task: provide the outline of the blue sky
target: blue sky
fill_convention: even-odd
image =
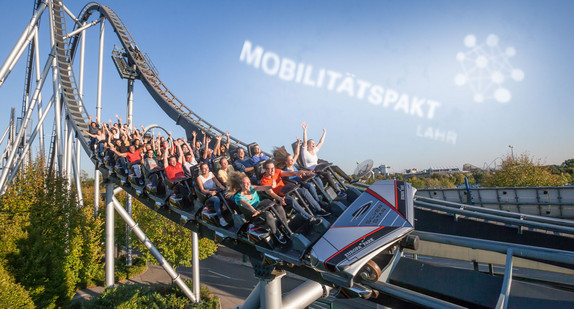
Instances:
[[[161,80],[194,112],[245,142],[257,141],[268,152],[274,146],[287,145],[301,135],[301,121],[309,122],[309,136],[318,139],[324,126],[328,135],[320,156],[341,166],[350,173],[358,161],[373,159],[376,165],[388,164],[396,173],[408,168],[451,167],[469,163],[480,166],[510,152],[509,145],[513,145],[515,154],[525,152],[547,164],[558,164],[574,156],[574,145],[572,141],[574,106],[570,89],[574,79],[574,67],[569,56],[574,44],[570,29],[574,29],[574,3],[570,1],[312,1],[269,2],[265,1],[123,1],[101,1],[114,10],[124,22],[141,50],[147,53],[159,71]],[[417,97],[440,103],[431,119],[405,113],[392,102],[386,108],[349,94],[283,80],[239,59],[245,40],[283,58],[339,73],[354,80],[362,80],[410,98]],[[464,42],[470,34],[492,56],[496,47],[504,53],[511,46],[514,50],[513,56],[503,56],[511,67],[525,73],[522,80],[513,80],[505,70],[495,70],[505,75],[504,82],[491,88],[503,87],[511,94],[511,100],[502,104],[492,97],[476,103],[470,84],[455,86],[455,76],[464,73],[456,55],[472,50]],[[126,116],[126,81],[119,78],[110,58],[112,46],[119,43],[109,25],[106,29],[103,115],[106,120],[116,113]],[[0,12],[0,61],[4,61],[32,14],[32,1],[16,1]],[[154,103],[141,84],[135,83],[135,123],[157,123],[179,134],[184,134]],[[6,129],[10,106],[20,110],[23,83],[24,61],[20,61],[0,90],[4,115],[0,120],[0,129]],[[91,112],[95,112],[98,30],[94,28],[88,31],[85,102]],[[49,39],[46,14],[41,27],[42,63],[46,60]],[[488,82],[496,63],[505,59],[491,58],[482,71]],[[85,3],[78,1],[64,2],[77,15]],[[485,45],[488,37],[494,34],[498,40],[496,46]],[[457,136],[455,140],[442,140],[441,133]],[[437,138],[425,134],[439,130]]]

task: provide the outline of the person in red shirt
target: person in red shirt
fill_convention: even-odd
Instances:
[[[185,208],[192,207],[192,202],[190,196],[190,188],[186,182],[190,178],[186,178],[184,172],[182,162],[183,164],[183,155],[181,147],[181,141],[178,140],[174,142],[176,146],[179,156],[180,157],[172,156],[168,156],[168,151],[164,151],[163,161],[165,173],[169,181],[173,183],[173,189],[176,194],[180,194],[182,196],[183,206]],[[171,133],[169,133],[169,138],[171,141]]]
[[[141,165],[140,167],[142,157],[141,150],[143,148],[136,149],[135,145],[130,145],[128,149],[129,149],[128,152],[123,153],[116,150],[115,146],[111,145],[110,144],[110,148],[118,157],[125,158],[130,162],[134,170],[134,172],[137,178],[141,178]],[[127,167],[124,167],[126,170],[127,171]]]
[[[276,169],[273,160],[267,160],[264,164],[264,168],[265,172],[260,181],[260,186],[270,186],[271,188],[266,190],[265,192],[284,206],[286,205],[291,207],[297,211],[304,219],[314,224],[321,224],[322,219],[314,217],[310,214],[293,198],[289,196],[285,196],[283,191],[285,185],[281,178],[283,176],[301,176],[308,171],[303,171],[289,172]]]

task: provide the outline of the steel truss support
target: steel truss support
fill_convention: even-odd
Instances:
[[[6,78],[12,69],[15,65],[19,57],[32,38],[31,35],[35,28],[39,18],[45,9],[47,4],[43,2],[38,8],[17,42],[5,61],[3,65],[0,69],[0,87],[6,79]]]
[[[23,157],[28,151],[37,134],[41,131],[42,126],[43,128],[43,123],[53,103],[53,96],[51,100],[50,100],[46,109],[40,117],[37,125],[35,129],[30,136],[28,141],[19,157],[15,160],[15,164],[12,169],[11,173],[5,183],[11,183],[17,172],[20,166],[23,161]]]
[[[275,275],[272,275],[266,278],[261,278],[241,307],[239,308],[244,309],[268,308],[273,309],[277,308],[290,309],[305,308],[320,298],[324,298],[328,296],[332,288],[316,282],[309,280],[303,283],[284,296],[282,296],[281,287],[281,279],[285,276],[286,272],[282,271]]]
[[[133,108],[133,93],[134,79],[128,79],[127,92],[127,116],[128,132],[132,129]],[[132,249],[130,235],[130,227],[126,222],[126,246],[127,244],[126,253],[126,265],[131,266],[132,264]],[[126,198],[126,209],[130,217],[132,216],[132,196],[128,194]]]
[[[192,274],[193,288],[193,292],[195,295],[197,303],[201,300],[200,293],[200,278],[199,255],[199,251],[198,247],[199,241],[198,233],[192,231]]]
[[[105,242],[105,288],[112,288],[114,285],[114,230],[115,210],[126,223],[136,236],[143,242],[146,247],[173,280],[181,289],[186,296],[193,302],[200,302],[199,291],[195,294],[190,290],[181,277],[161,254],[159,251],[147,237],[117,199],[114,195],[122,190],[121,187],[114,189],[114,185],[111,181],[107,180],[106,189],[106,214],[105,233],[106,237]],[[193,250],[192,257],[194,261],[198,260],[199,255],[197,250]],[[200,286],[199,277],[196,282],[194,277],[193,284],[194,288]]]
[[[512,280],[513,266],[513,251],[510,247],[507,251],[507,255],[503,283],[496,307],[497,308],[507,309],[508,303]]]
[[[114,207],[113,203],[114,193],[114,187],[113,183],[108,180],[106,187],[106,210],[105,233],[105,287],[109,288],[113,287],[114,283],[114,246],[115,242],[114,237]]]
[[[32,100],[29,105],[24,119],[21,125],[16,138],[14,140],[16,143],[22,140],[27,129],[27,127],[32,115],[32,113],[38,100],[39,95],[42,88],[45,80],[50,68],[49,64],[54,58],[52,52],[43,70],[40,83],[36,85],[36,88],[32,97]],[[10,169],[9,167],[13,166],[13,161],[17,151],[18,147],[14,146],[10,151],[5,168],[2,170],[2,174],[0,177],[0,195],[4,193],[7,184],[6,180]],[[51,51],[54,52],[54,49]]]
[[[116,198],[112,196],[113,204],[114,208],[122,218],[130,227],[133,231],[136,236],[143,242],[146,247],[154,257],[164,269],[170,276],[175,283],[181,288],[183,292],[192,302],[196,302],[196,298],[189,288],[182,279],[180,275],[175,272],[175,271],[169,263],[161,254],[158,250],[147,237],[139,227],[138,225],[125,210]],[[199,284],[199,282],[194,282],[194,286]]]

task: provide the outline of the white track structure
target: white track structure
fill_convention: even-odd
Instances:
[[[132,127],[133,115],[133,84],[136,79],[142,82],[147,91],[168,116],[185,129],[189,137],[194,130],[203,131],[212,138],[225,133],[197,115],[186,106],[163,84],[150,60],[140,50],[123,23],[113,10],[103,5],[93,2],[87,4],[76,18],[61,0],[35,0],[33,16],[0,69],[0,88],[27,48],[25,89],[21,116],[17,118],[12,107],[10,123],[0,139],[0,145],[7,141],[1,158],[0,195],[4,194],[16,175],[20,166],[31,158],[31,146],[35,145],[42,155],[46,156],[49,169],[68,179],[78,192],[78,205],[83,208],[80,174],[80,158],[82,151],[91,156],[92,152],[88,145],[89,137],[84,131],[88,130],[90,114],[83,104],[84,94],[85,39],[87,30],[99,31],[97,86],[95,116],[101,120],[104,46],[104,37],[106,25],[112,26],[122,50],[113,49],[112,57],[121,76],[127,80],[127,123]],[[100,176],[106,185],[105,200],[106,206],[105,287],[114,287],[114,217],[116,211],[126,223],[126,229],[134,233],[143,243],[190,300],[194,302],[200,302],[198,233],[192,230],[192,246],[193,292],[184,282],[141,230],[131,217],[131,196],[127,189],[118,185],[118,180],[108,174],[101,173],[95,161],[95,184],[94,213],[99,213]],[[262,277],[241,308],[302,308],[327,295],[332,288],[309,280],[287,295],[281,296],[281,278],[284,273]],[[41,67],[39,41],[40,17],[47,14],[49,19],[50,48],[46,62]],[[44,124],[51,111],[53,119],[53,129],[50,141],[44,141]],[[114,195],[123,190],[128,191],[125,209]],[[229,137],[232,147],[249,145],[233,137]],[[51,76],[52,87],[44,87]],[[46,96],[50,96],[47,105],[44,101]],[[99,15],[89,21],[92,14]],[[70,23],[72,31],[67,30]],[[42,96],[43,91],[49,95]],[[33,129],[31,123],[36,123]]]
[[[12,108],[10,123],[0,139],[0,145],[6,141],[1,160],[0,195],[5,193],[7,187],[17,174],[19,167],[31,157],[31,146],[35,145],[42,155],[46,155],[44,136],[44,124],[51,110],[53,117],[53,131],[47,156],[48,169],[70,180],[79,194],[78,206],[83,206],[80,176],[80,158],[82,151],[91,154],[88,144],[89,136],[82,131],[89,129],[89,113],[83,106],[85,34],[89,28],[99,28],[98,76],[97,81],[96,116],[101,119],[104,45],[104,36],[106,20],[113,26],[122,45],[127,49],[128,44],[137,51],[135,43],[115,13],[107,7],[94,3],[87,4],[77,18],[61,1],[53,0],[38,1],[34,3],[35,11],[31,19],[0,69],[0,87],[3,85],[11,71],[27,49],[25,94],[22,104],[22,116],[16,120],[14,108]],[[126,210],[114,196],[122,188],[105,179],[106,184],[106,232],[105,286],[111,288],[114,284],[114,210],[118,212],[129,228],[145,245],[189,299],[199,303],[199,269],[197,244],[198,240],[197,233],[192,232],[193,250],[193,292],[189,288],[131,218],[131,195],[127,200]],[[39,29],[41,15],[48,15],[50,48],[46,62],[41,66],[40,60]],[[132,126],[133,94],[133,76],[128,82],[128,108],[127,123]],[[96,167],[95,176],[95,214],[98,210],[100,173]],[[79,72],[77,79],[74,73],[74,55],[79,48]],[[49,92],[50,97],[47,104],[43,103],[42,91]],[[90,22],[87,21],[91,14],[99,12],[100,17]],[[72,19],[72,31],[67,31],[66,19]],[[52,83],[51,89],[44,87],[51,77]]]

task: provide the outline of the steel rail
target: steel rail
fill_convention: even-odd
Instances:
[[[418,201],[422,202],[426,202],[441,205],[449,207],[456,209],[467,210],[471,211],[476,212],[486,213],[496,215],[502,217],[506,217],[518,219],[526,221],[545,223],[574,228],[574,221],[571,221],[553,218],[539,216],[526,214],[523,214],[493,209],[470,205],[453,202],[430,198],[425,197],[415,196],[415,205]]]
[[[574,235],[574,228],[545,223],[527,221],[514,218],[508,218],[486,213],[481,213],[459,209],[455,209],[451,207],[443,206],[425,202],[415,201],[415,206],[423,207],[435,210],[443,211],[451,214],[460,215],[493,221],[512,225],[516,225],[518,227],[527,227],[534,228],[563,233]]]

